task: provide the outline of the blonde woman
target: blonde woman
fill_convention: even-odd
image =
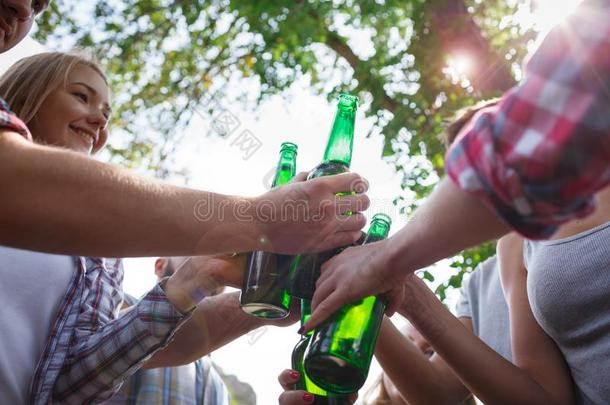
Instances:
[[[220,284],[238,284],[244,267],[243,258],[229,258],[225,256],[205,256],[189,261],[171,276],[162,280],[129,311],[120,317],[122,270],[120,261],[80,256],[64,256],[0,246],[0,272],[4,281],[0,286],[0,320],[3,325],[0,332],[0,404],[40,403],[90,403],[110,397],[124,379],[146,363],[148,367],[170,366],[189,363],[263,323],[239,310],[238,298],[234,293],[210,297],[212,291]],[[110,112],[110,93],[104,73],[95,63],[81,56],[61,53],[44,53],[21,60],[0,78],[0,96],[9,101],[28,124],[35,142],[46,145],[49,152],[92,160],[89,155],[103,146],[107,137],[106,128]],[[56,222],[61,232],[80,239],[84,234],[61,228],[52,202],[41,199],[34,202],[49,222]],[[85,188],[80,191],[85,210],[95,210],[95,194],[88,194]],[[98,210],[95,215],[103,219],[113,214]],[[59,186],[63,182],[71,182],[70,178],[61,178],[50,186]],[[66,170],[79,170],[66,161]],[[90,224],[91,232],[95,234],[95,224]],[[85,178],[94,174],[84,171]],[[43,179],[45,173],[36,173]]]

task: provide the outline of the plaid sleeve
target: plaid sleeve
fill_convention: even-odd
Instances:
[[[448,152],[446,160],[447,174],[460,189],[478,196],[512,227],[528,238],[542,238],[550,236],[560,224],[576,217],[590,213],[594,207],[592,195],[610,182],[610,0],[585,0],[568,20],[551,31],[527,64],[523,82],[505,95],[495,111],[483,111],[473,119],[473,125],[463,130],[460,138]]]
[[[81,306],[81,312],[66,360],[54,386],[53,402],[75,404],[98,402],[108,398],[119,389],[122,382],[140,368],[154,353],[168,344],[176,331],[191,316],[178,312],[167,299],[162,288],[158,285],[141,299],[133,308],[117,317],[123,298],[120,286],[122,279],[122,267],[110,266],[106,267],[100,262],[87,260],[87,293]]]
[[[14,114],[13,114],[8,105],[1,97],[0,99],[0,129],[4,130],[8,130],[16,132],[24,136],[27,140],[32,141],[31,135],[26,125]]]

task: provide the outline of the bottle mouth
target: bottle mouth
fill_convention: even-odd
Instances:
[[[296,154],[298,150],[298,146],[294,143],[290,142],[283,142],[281,145],[280,153],[286,150],[290,150],[294,152]]]
[[[345,93],[341,93],[338,98],[338,107],[341,111],[346,112],[354,112],[357,110],[358,102],[358,98],[353,95]]]
[[[374,215],[371,222],[379,221],[387,225],[388,227],[391,226],[392,222],[391,218],[387,215],[383,213],[376,213],[378,214],[374,214]]]

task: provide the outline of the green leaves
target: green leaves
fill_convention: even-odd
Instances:
[[[215,0],[186,2],[179,0],[95,0],[91,3],[56,0],[38,22],[36,38],[56,49],[70,49],[75,45],[91,49],[105,66],[115,94],[113,126],[121,129],[121,144],[111,145],[113,160],[132,166],[138,164],[161,177],[181,168],[171,164],[171,152],[196,111],[213,114],[214,104],[209,102],[209,95],[222,98],[227,88],[240,89],[243,81],[255,82],[258,93],[247,98],[259,103],[268,96],[283,93],[299,78],[308,77],[314,92],[330,97],[340,91],[356,93],[366,102],[363,111],[374,123],[374,132],[383,134],[384,144],[381,155],[401,173],[405,194],[416,198],[400,199],[400,208],[409,213],[425,198],[442,175],[445,149],[438,136],[456,111],[481,99],[497,95],[513,83],[510,66],[522,59],[533,34],[520,29],[511,17],[519,2],[460,0],[362,0]],[[446,72],[448,57],[455,48],[474,49],[475,76],[457,79]],[[466,253],[453,266],[460,274],[468,270],[489,252],[482,248],[479,255]],[[445,286],[450,288],[461,284],[460,275]]]

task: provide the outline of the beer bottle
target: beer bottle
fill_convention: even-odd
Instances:
[[[245,312],[261,318],[272,319],[280,319],[289,315],[290,302],[291,298],[288,294],[287,289],[288,278],[292,256],[277,254],[261,251],[249,253],[246,271],[241,291],[240,302],[241,307]],[[297,145],[287,142],[281,144],[280,157],[272,187],[278,187],[290,182],[296,172],[296,165]]]
[[[348,172],[351,164],[356,110],[358,101],[357,97],[347,94],[341,94],[338,99],[337,109],[333,124],[324,153],[323,162],[314,168],[308,175],[308,180],[318,177]],[[321,267],[324,262],[340,252],[342,248],[338,248],[315,254],[304,254],[295,256],[290,270],[289,293],[293,296],[310,300],[313,296],[316,281],[319,276]]]
[[[294,348],[292,354],[292,368],[300,373],[300,380],[295,384],[295,389],[300,390],[304,390],[315,395],[313,405],[349,405],[350,403],[345,396],[336,396],[324,390],[317,386],[310,380],[305,371],[303,365],[304,355],[313,331],[311,331],[307,334],[302,336],[300,340]],[[301,325],[303,325],[311,315],[310,301],[303,299],[301,302]]]
[[[363,385],[367,377],[376,342],[385,310],[386,303],[384,299],[374,296],[369,296],[357,302],[344,306],[314,331],[305,358],[304,365],[307,374],[316,385],[328,391],[340,394],[355,392]],[[386,238],[391,224],[390,218],[383,214],[376,214],[373,218],[364,243],[372,243]]]

